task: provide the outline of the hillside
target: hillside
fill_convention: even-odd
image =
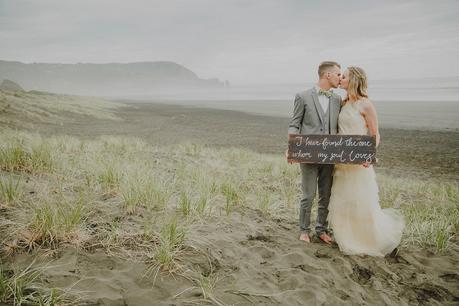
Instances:
[[[0,90],[14,92],[24,92],[24,89],[18,84],[10,80],[6,79],[4,79],[0,84]]]
[[[200,78],[192,71],[183,66],[173,62],[162,61],[152,62],[120,63],[95,64],[87,63],[69,64],[47,63],[33,63],[29,64],[9,61],[0,61],[0,79],[9,79],[19,83],[27,90],[38,90],[72,94],[91,95],[145,94],[149,94],[174,89],[192,88],[223,87],[223,83],[216,79],[205,80]]]
[[[24,92],[4,90],[0,89],[0,128],[6,128],[36,130],[40,126],[49,129],[55,130],[58,126],[62,127],[73,122],[77,124],[84,118],[88,117],[92,120],[121,120],[114,112],[116,109],[125,105],[122,103],[111,102],[95,97],[82,97],[70,95],[56,94],[47,92],[35,91]]]

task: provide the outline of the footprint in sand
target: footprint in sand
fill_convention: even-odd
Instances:
[[[372,271],[366,268],[356,265],[354,265],[353,268],[353,273],[351,274],[351,278],[358,283],[362,285],[368,284],[371,278],[374,274]]]

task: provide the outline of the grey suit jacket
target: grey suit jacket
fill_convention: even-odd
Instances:
[[[298,93],[295,97],[293,114],[289,125],[288,134],[322,134],[326,133],[324,123],[325,115],[320,105],[317,92],[315,88],[311,88],[311,89]],[[330,114],[330,134],[337,134],[338,130],[338,117],[341,106],[341,96],[334,94],[330,98],[329,110]]]

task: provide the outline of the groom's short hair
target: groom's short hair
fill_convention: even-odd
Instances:
[[[338,68],[342,68],[341,67],[337,62],[331,61],[325,61],[321,63],[318,68],[318,72],[319,78],[322,78],[325,73],[329,68],[334,68],[332,67],[337,66]]]

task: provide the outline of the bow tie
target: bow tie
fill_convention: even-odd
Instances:
[[[332,96],[332,92],[328,90],[319,89],[318,94],[320,95],[324,95],[329,98]]]

